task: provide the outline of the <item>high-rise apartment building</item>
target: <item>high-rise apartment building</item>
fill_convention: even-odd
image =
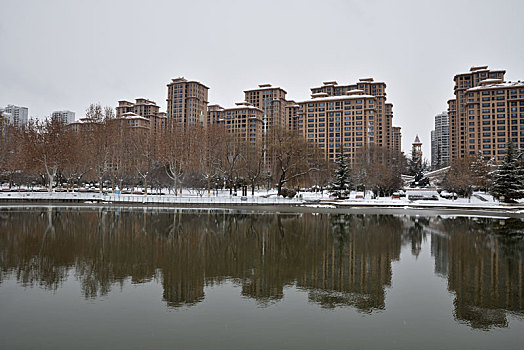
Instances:
[[[376,101],[374,107],[374,133],[373,140],[376,145],[387,149],[391,149],[392,143],[392,137],[391,132],[393,115],[392,104],[386,102],[386,84],[383,82],[375,82],[373,78],[361,78],[356,84],[340,85],[335,81],[330,81],[324,82],[322,86],[311,89],[312,94],[325,93],[329,96],[341,96],[347,93],[348,91],[361,90],[364,94],[376,97]]]
[[[143,98],[137,98],[134,103],[124,100],[118,101],[118,105],[116,108],[116,119],[120,119],[123,118],[127,120],[127,124],[131,123],[140,124],[144,124],[142,119],[136,119],[136,117],[140,117],[148,119],[147,127],[150,132],[151,136],[162,136],[165,130],[167,122],[167,114],[164,112],[160,112],[160,107],[153,101]],[[126,125],[122,121],[119,125]]]
[[[75,120],[75,112],[74,112],[66,110],[62,111],[58,111],[52,112],[51,117],[51,118],[59,120],[63,123],[66,124],[70,124],[74,122]]]
[[[116,108],[116,117],[120,117],[126,113],[132,113],[146,118],[152,115],[157,115],[160,111],[160,107],[153,101],[143,98],[137,98],[134,103],[124,100],[118,101],[118,105]]]
[[[257,89],[247,90],[244,91],[245,95],[245,101],[257,108],[260,108],[264,113],[264,121],[268,132],[273,126],[279,126],[283,128],[287,128],[286,121],[287,123],[285,107],[288,103],[285,98],[287,93],[286,91],[279,87],[274,87],[270,84],[261,84]]]
[[[125,127],[129,128],[135,132],[139,132],[140,134],[145,136],[149,134],[151,129],[151,119],[136,114],[132,112],[127,112],[112,120],[109,122],[115,123],[120,126],[117,129],[121,130]]]
[[[401,138],[402,140],[401,133],[401,127],[392,127],[392,151],[394,154],[398,154],[401,153]]]
[[[233,135],[237,141],[250,143],[253,146],[262,147],[263,143],[263,120],[264,114],[263,110],[257,108],[246,102],[238,102],[235,107],[226,108],[216,105],[212,105],[208,106],[208,110],[206,124],[207,126],[217,124],[224,125],[229,134]]]
[[[222,119],[222,111],[225,109],[219,105],[215,104],[213,105],[209,105],[207,111],[207,118],[205,124],[209,126],[210,125],[219,123],[219,119]]]
[[[517,149],[524,151],[524,82],[505,82],[500,78],[488,78],[478,83],[476,87],[472,87],[464,92],[464,112],[467,124],[464,138],[468,156],[481,153],[485,159],[492,159],[496,162],[501,162],[506,152],[507,143],[511,141]]]
[[[469,72],[457,74],[454,78],[454,92],[455,98],[448,101],[448,110],[450,129],[450,139],[449,143],[450,151],[450,161],[460,158],[463,158],[476,152],[476,147],[470,148],[469,146],[473,144],[476,145],[475,140],[477,136],[473,130],[474,122],[470,117],[466,111],[468,100],[465,92],[469,89],[479,86],[481,81],[490,81],[490,79],[503,80],[505,72],[504,70],[489,70],[487,65],[478,67],[472,67]],[[470,139],[474,141],[471,144]]]
[[[324,153],[326,159],[334,160],[339,152],[342,145],[345,154],[354,162],[358,151],[372,145],[377,145],[376,133],[377,123],[377,97],[365,93],[361,90],[347,90],[343,95],[330,96],[325,92],[314,92],[310,100],[298,102],[299,108],[297,113],[298,117],[298,130],[308,141],[316,143]]]
[[[1,136],[5,135],[7,123],[8,123],[8,117],[10,117],[10,114],[6,113],[3,108],[0,108],[0,136]]]
[[[28,108],[26,107],[15,106],[13,105],[9,105],[4,108],[4,113],[10,114],[7,117],[7,122],[16,127],[20,127],[26,125],[28,122]]]
[[[201,83],[196,81],[189,81],[184,78],[177,78],[167,85],[168,89],[167,106],[167,114],[168,122],[173,122],[178,123],[184,126],[196,125],[198,124],[206,126],[207,117],[208,93],[209,88]]]
[[[217,122],[224,125],[229,133],[233,135],[236,140],[248,143],[255,147],[262,147],[263,137],[263,123],[264,111],[261,109],[253,106],[246,102],[239,102],[235,107],[225,108],[220,111],[220,115]]]
[[[438,169],[445,166],[449,165],[450,158],[449,155],[449,142],[450,138],[449,131],[449,118],[448,113],[445,111],[434,117],[434,129],[431,133],[431,165],[434,169]]]
[[[293,131],[297,131],[298,129],[298,111],[300,107],[295,101],[287,101],[285,108],[286,125],[287,129]]]

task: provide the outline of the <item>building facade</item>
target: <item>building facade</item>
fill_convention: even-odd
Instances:
[[[468,100],[466,92],[469,89],[474,88],[480,85],[481,81],[489,81],[494,78],[497,81],[504,80],[505,70],[491,70],[486,66],[471,67],[469,72],[458,74],[454,76],[454,99],[448,101],[449,130],[450,136],[449,144],[450,152],[450,161],[468,156],[476,153],[476,147],[470,148],[470,140],[475,140],[477,136],[473,130],[473,125],[470,125],[473,121],[469,119],[468,111],[466,111]]]
[[[270,84],[260,84],[257,89],[247,90],[244,91],[245,97],[245,101],[253,106],[262,110],[264,114],[263,119],[266,126],[266,133],[274,126],[278,126],[283,128],[287,127],[286,123],[287,121],[285,108],[289,102],[285,100],[287,92],[279,87],[274,87]]]
[[[467,117],[467,134],[465,138],[467,147],[467,154],[472,155],[482,154],[485,159],[491,159],[498,163],[502,161],[506,152],[508,142],[512,142],[517,150],[524,151],[524,82],[505,82],[501,79],[490,78],[480,82],[477,86],[466,90],[464,112]]]
[[[392,150],[394,154],[399,154],[402,152],[401,149],[401,139],[402,141],[401,132],[401,127],[392,127]]]
[[[298,111],[300,107],[295,101],[287,101],[285,108],[286,126],[288,130],[294,131],[298,131]]]
[[[330,96],[324,92],[313,93],[310,100],[298,102],[298,130],[305,139],[318,145],[323,152],[326,159],[334,161],[341,148],[353,163],[356,158],[357,152],[371,145],[377,145],[376,125],[376,113],[377,97],[366,94],[361,90],[351,90],[342,95]]]
[[[222,113],[224,109],[224,108],[219,105],[215,104],[213,105],[209,105],[208,107],[206,120],[205,125],[211,125],[219,123],[219,120],[222,119]]]
[[[129,117],[139,116],[149,120],[147,127],[150,131],[150,135],[154,137],[158,137],[164,134],[167,126],[167,113],[163,112],[160,112],[160,107],[153,101],[143,98],[137,98],[134,103],[124,100],[118,101],[118,105],[116,108],[116,119],[121,119],[125,117],[130,121]]]
[[[59,120],[63,123],[66,124],[70,124],[74,122],[75,122],[75,112],[65,110],[63,111],[56,111],[51,113],[51,118]]]
[[[233,135],[236,140],[242,143],[248,143],[257,149],[262,147],[263,143],[263,123],[264,111],[261,109],[253,106],[246,102],[239,102],[235,107],[225,108],[220,111],[220,116],[218,119],[218,123],[224,125],[229,134]]]
[[[23,107],[11,105],[9,105],[4,108],[4,113],[8,114],[7,115],[6,118],[8,123],[16,127],[21,127],[28,124],[28,109],[27,107]]]
[[[378,146],[391,150],[392,148],[392,134],[393,104],[387,103],[386,84],[383,82],[375,82],[373,78],[361,78],[356,84],[340,85],[335,81],[331,81],[323,82],[323,86],[311,88],[311,94],[324,93],[328,96],[344,96],[348,91],[360,90],[367,95],[375,96],[374,114],[374,143]]]
[[[438,169],[445,166],[449,165],[450,160],[449,145],[450,138],[449,129],[449,118],[448,113],[445,111],[434,117],[434,129],[431,133],[431,165],[433,169]]]
[[[167,104],[167,114],[168,122],[173,122],[185,126],[196,125],[198,124],[206,126],[207,117],[208,95],[209,88],[201,83],[196,81],[189,81],[184,78],[177,78],[167,85],[168,89]]]
[[[116,108],[116,117],[120,117],[126,113],[133,113],[140,116],[148,118],[153,115],[157,115],[160,111],[160,107],[153,101],[143,98],[137,98],[134,103],[124,100],[118,101],[118,105]]]

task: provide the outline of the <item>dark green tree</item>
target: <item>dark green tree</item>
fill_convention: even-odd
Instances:
[[[348,164],[348,157],[344,153],[342,147],[336,157],[335,162],[337,166],[334,173],[334,177],[332,182],[329,187],[329,192],[335,196],[339,199],[343,199],[348,197],[352,188],[351,179],[351,172],[350,168]]]
[[[509,142],[507,146],[506,153],[503,163],[492,174],[492,181],[491,194],[502,201],[509,203],[513,202],[518,199],[524,198],[524,175],[521,162],[519,160],[519,154],[515,149],[513,143]]]

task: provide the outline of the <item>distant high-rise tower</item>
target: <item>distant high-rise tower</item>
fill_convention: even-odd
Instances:
[[[64,123],[65,124],[70,124],[74,122],[75,120],[75,112],[65,110],[63,111],[56,111],[51,114],[51,118],[57,119]]]
[[[9,114],[7,118],[7,122],[16,127],[20,127],[26,125],[28,122],[28,109],[27,107],[23,107],[11,105],[8,105],[8,106],[4,108],[4,112],[8,114]]]
[[[185,126],[201,124],[200,125],[206,126],[207,116],[208,92],[209,88],[201,83],[196,81],[189,81],[184,78],[172,79],[172,82],[168,84],[167,111],[168,122],[174,122]]]
[[[412,161],[415,162],[422,163],[422,143],[417,135],[413,143],[412,144],[412,152],[411,157],[412,155]]]
[[[401,153],[401,127],[392,127],[392,150],[394,153]]]
[[[432,167],[436,169],[449,165],[449,118],[448,113],[445,111],[440,114],[436,115],[434,119],[434,129],[431,134],[432,135],[431,142],[431,163]]]

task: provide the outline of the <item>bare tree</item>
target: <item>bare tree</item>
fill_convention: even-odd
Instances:
[[[475,180],[475,176],[472,170],[472,158],[467,157],[465,158],[457,159],[452,162],[449,170],[444,178],[442,182],[442,187],[447,190],[470,198],[473,190],[473,185]]]
[[[314,144],[305,140],[305,139],[296,133],[287,130],[283,128],[275,127],[267,136],[267,141],[268,157],[272,163],[273,173],[277,179],[277,186],[278,194],[281,195],[283,186],[287,183],[293,180],[304,176],[314,171],[319,171],[317,160],[318,153]]]
[[[21,150],[21,140],[22,136],[20,130],[11,125],[7,124],[1,128],[0,133],[0,174],[7,179],[10,188],[12,187],[15,174],[23,169],[22,168],[20,160]]]
[[[45,171],[48,181],[48,189],[52,191],[57,174],[65,165],[70,163],[72,155],[71,150],[73,148],[74,136],[71,131],[66,128],[64,123],[56,119],[47,119],[42,122],[31,120],[23,132],[23,153],[29,167],[34,167]]]
[[[113,123],[114,115],[113,109],[110,107],[103,108],[100,104],[91,104],[86,110],[86,116],[84,130],[83,128],[85,146],[88,152],[84,154],[85,158],[89,162],[89,166],[99,184],[99,192],[103,192],[103,181],[109,170],[109,165],[113,159],[111,152],[112,146],[117,140],[117,125]]]
[[[68,129],[66,137],[73,137],[74,139],[69,143],[70,147],[68,151],[69,155],[69,161],[62,166],[60,173],[61,178],[66,181],[67,189],[71,189],[75,182],[77,183],[82,179],[84,175],[90,171],[89,156],[89,152],[86,152],[87,146],[85,135],[78,135],[81,137],[75,137],[74,133]]]
[[[242,150],[242,161],[243,165],[241,167],[242,171],[242,175],[248,182],[251,187],[252,196],[254,196],[255,191],[255,187],[263,180],[264,172],[264,153],[262,148],[258,145],[254,145],[250,143],[246,142]]]
[[[158,144],[159,148],[159,160],[164,166],[166,174],[173,182],[175,195],[177,195],[179,186],[182,182],[182,178],[186,169],[186,165],[188,161],[188,156],[184,151],[187,149],[184,147],[186,131],[183,127],[176,125],[170,125],[165,132],[164,137],[160,139]]]
[[[356,177],[356,184],[365,190],[366,188],[371,189],[377,196],[386,195],[390,195],[401,187],[402,183],[401,178],[401,171],[402,167],[398,160],[402,155],[398,154],[394,154],[386,148],[375,145],[370,146],[360,149],[355,156],[354,169],[354,173]]]
[[[131,161],[135,170],[142,182],[144,189],[144,194],[148,195],[149,180],[155,168],[158,167],[158,161],[155,140],[149,136],[149,130],[144,130],[137,128],[130,128],[131,150]]]

